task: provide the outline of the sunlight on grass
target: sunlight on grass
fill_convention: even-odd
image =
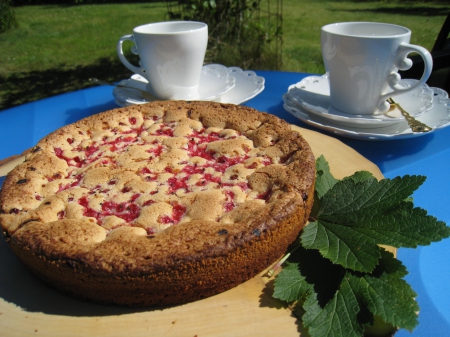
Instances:
[[[134,27],[142,24],[167,20],[166,3],[162,1],[142,3],[59,6],[27,6],[14,8],[19,26],[0,35],[0,110],[19,104],[61,93],[82,88],[90,85],[87,81],[89,77],[98,77],[107,81],[117,81],[132,75],[119,61],[116,52],[116,43],[121,36],[132,33]],[[367,1],[283,0],[283,21],[282,70],[289,71],[315,73],[322,74],[324,70],[320,47],[320,28],[327,23],[346,21],[373,21],[393,23],[405,26],[412,30],[412,43],[421,45],[430,50],[450,8],[450,4],[427,1],[422,2],[386,1]]]
[[[430,50],[450,9],[450,5],[438,4],[427,2],[376,1],[372,2],[360,1],[323,1],[317,0],[313,2],[304,0],[296,1],[284,1],[283,10],[283,70],[298,71],[314,73],[324,73],[324,67],[322,62],[320,44],[320,30],[322,26],[333,22],[358,21],[384,22],[405,26],[412,30],[411,43],[420,45]]]
[[[55,67],[69,67],[91,64],[94,60],[105,57],[116,58],[116,42],[123,35],[132,33],[134,27],[145,23],[164,20],[166,9],[165,5],[161,3],[142,3],[138,4],[126,4],[63,6],[28,6],[16,8],[16,16],[19,23],[19,28],[0,35],[0,48],[9,52],[0,54],[0,75],[4,76],[8,73],[35,70],[42,70]]]

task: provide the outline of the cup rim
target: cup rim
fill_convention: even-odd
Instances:
[[[163,35],[172,35],[189,34],[189,33],[205,29],[208,27],[206,23],[197,21],[163,21],[161,22],[157,22],[149,23],[135,27],[133,30],[134,33],[146,34]],[[170,31],[164,32],[166,31],[157,31],[153,32],[145,30],[149,27],[156,26],[154,27],[169,26],[181,26],[184,25],[189,25],[189,28],[184,30]]]
[[[411,34],[411,30],[406,27],[394,24],[389,23],[373,22],[366,22],[362,21],[360,22],[338,22],[326,25],[321,28],[321,31],[326,33],[335,35],[340,36],[360,38],[377,39],[396,38],[406,36]],[[333,32],[333,28],[345,26],[360,26],[362,25],[385,26],[393,27],[403,31],[396,34],[395,33],[383,35],[379,35],[373,36],[375,35],[359,34],[355,33],[355,34],[342,33],[334,31]]]

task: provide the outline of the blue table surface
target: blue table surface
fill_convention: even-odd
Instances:
[[[335,137],[356,150],[379,167],[386,178],[407,175],[423,175],[428,178],[414,195],[415,205],[425,209],[439,220],[450,223],[450,143],[450,127],[417,138],[385,141],[366,141]],[[118,107],[114,101],[111,86],[98,86],[45,99],[0,111],[0,159],[18,154],[34,145],[44,136],[62,126],[93,114]],[[406,278],[416,292],[420,308],[419,325],[412,333],[402,330],[395,336],[446,336],[450,334],[450,261],[450,240],[444,240],[429,246],[412,249],[400,249],[397,256],[408,268],[409,274]],[[309,74],[304,73],[269,71],[256,71],[257,75],[265,77],[266,88],[262,93],[244,104],[253,108],[273,114],[301,127],[313,129],[286,112],[283,107],[282,96],[290,85],[298,82]]]

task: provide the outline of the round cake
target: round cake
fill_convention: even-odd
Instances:
[[[24,162],[8,174],[0,195],[0,222],[4,236],[14,252],[33,273],[45,282],[63,291],[92,301],[134,306],[164,306],[184,303],[208,297],[231,288],[255,276],[276,261],[296,238],[307,221],[314,200],[315,159],[307,142],[284,121],[272,115],[243,106],[206,102],[162,101],[112,110],[91,116],[57,130],[44,138],[30,151]]]

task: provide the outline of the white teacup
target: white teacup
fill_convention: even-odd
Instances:
[[[431,73],[433,63],[431,55],[425,48],[410,44],[411,31],[407,28],[390,24],[366,22],[344,22],[323,26],[321,32],[321,40],[322,54],[326,70],[328,74],[330,87],[330,102],[332,107],[345,113],[363,115],[375,114],[378,110],[385,113],[389,108],[389,104],[385,101],[390,97],[411,91],[425,83]],[[398,85],[401,79],[398,70],[408,70],[412,65],[412,61],[406,57],[413,51],[421,55],[425,62],[425,67],[423,75],[416,85],[409,87]]]
[[[208,27],[205,23],[190,21],[171,21],[154,23],[134,27],[132,35],[126,35],[120,38],[117,44],[117,52],[120,59],[125,66],[133,72],[142,76],[148,80],[147,90],[154,96],[161,99],[173,99],[188,100],[197,98],[201,73],[208,41]],[[131,48],[133,53],[139,55],[140,60],[139,67],[135,66],[128,61],[123,54],[122,45],[125,40],[130,40],[136,45]]]

